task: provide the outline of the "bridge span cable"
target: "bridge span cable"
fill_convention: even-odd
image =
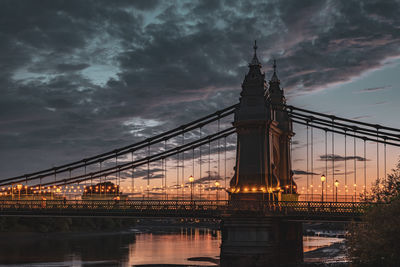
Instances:
[[[318,129],[325,130],[339,134],[344,135],[345,130],[347,130],[351,129],[354,134],[346,134],[349,136],[355,137],[360,139],[367,138],[368,141],[378,142],[381,143],[396,146],[400,146],[400,143],[397,143],[386,141],[385,140],[391,139],[385,136],[380,136],[381,139],[384,139],[382,140],[377,140],[372,138],[376,138],[376,134],[374,134],[370,137],[362,136],[356,134],[365,134],[365,133],[358,131],[357,128],[354,128],[350,126],[346,128],[338,127],[334,127],[335,130],[329,129],[324,126],[330,126],[328,125],[319,123],[316,121],[314,121],[313,127]],[[299,124],[306,125],[306,123],[301,120],[307,121],[306,120],[302,118],[298,118],[293,116],[292,121]]]
[[[378,132],[378,133],[374,130],[369,129],[361,128],[357,126],[351,125],[336,122],[333,124],[333,128],[343,130],[351,129],[358,133],[376,138],[380,138],[385,140],[389,140],[396,141],[400,142],[400,138],[393,134],[385,132]],[[325,127],[332,127],[332,123],[330,121],[321,119],[311,116],[304,116],[303,114],[291,113],[290,116],[294,119],[299,119],[305,121],[312,121],[316,124],[321,125]]]
[[[400,129],[384,126],[383,125],[367,123],[349,119],[332,115],[330,115],[318,112],[305,109],[296,107],[289,105],[285,105],[285,106],[289,111],[290,114],[293,110],[297,110],[306,113],[308,113],[320,116],[329,118],[330,119],[334,118],[335,120],[339,120],[343,121],[362,125],[376,129],[376,128],[383,129],[391,131],[400,133]],[[400,137],[399,135],[396,137]]]
[[[203,142],[195,144],[196,145],[186,147],[181,149],[180,151],[173,151],[178,149],[172,149],[170,150],[168,155],[160,155],[164,153],[160,153],[158,154],[153,156],[150,162],[154,162],[159,160],[163,158],[164,157],[170,157],[178,154],[184,151],[188,151],[194,147],[196,148],[202,145],[204,145],[208,143],[208,141],[203,141]],[[86,180],[89,178],[84,178],[77,176],[79,177],[75,177],[71,178],[74,180],[66,182],[67,185],[81,182]],[[231,135],[235,133],[235,130],[231,130],[233,131],[228,132],[223,135],[208,139],[211,141],[214,141],[218,139],[218,138],[222,138]],[[144,161],[140,162],[134,162],[134,163],[133,167],[136,168],[140,166],[144,165],[148,162],[147,161]],[[113,174],[117,171],[111,170],[104,174],[96,174],[96,178],[101,176],[104,175],[108,175]],[[127,166],[121,167],[120,165],[120,171],[126,170],[132,167],[133,166]],[[45,186],[54,185],[54,183],[48,182],[50,183],[42,184]],[[95,175],[95,173],[91,173],[91,175]],[[177,188],[178,190],[179,188],[179,184]],[[78,180],[76,180],[80,178],[82,179]]]
[[[230,127],[230,128],[223,130],[218,133],[216,133],[206,136],[201,139],[193,141],[194,142],[187,143],[182,146],[176,147],[166,151],[163,151],[151,156],[136,160],[133,163],[129,162],[121,164],[116,167],[111,167],[107,169],[102,170],[102,172],[98,171],[90,173],[86,176],[85,175],[80,175],[73,177],[69,180],[57,181],[56,185],[60,185],[62,181],[62,183],[70,184],[84,181],[89,179],[91,179],[87,177],[89,175],[93,175],[93,178],[98,178],[102,176],[106,176],[111,174],[115,174],[118,170],[123,171],[129,169],[133,167],[136,168],[143,165],[147,164],[147,162],[153,162],[158,161],[164,158],[170,157],[178,154],[198,147],[221,138],[228,136],[235,133],[235,127]],[[42,185],[54,185],[54,182],[49,182]],[[179,182],[176,187],[179,188]]]
[[[183,132],[187,132],[216,121],[219,119],[233,114],[238,104],[235,104],[193,121],[187,124],[184,124],[171,130],[162,133],[130,145],[125,146],[120,148],[90,157],[86,158],[66,164],[39,171],[0,180],[2,182],[14,181],[16,183],[20,182],[25,177],[37,176],[38,180],[40,175],[43,177],[51,175],[54,171],[57,173],[67,172],[69,168],[75,169],[100,162],[114,157],[115,153],[119,156],[124,155],[124,154],[144,148],[150,143],[152,145],[160,142],[164,140],[170,139],[179,135]]]
[[[171,149],[171,150],[167,151],[168,152],[172,150],[180,150],[178,149],[186,148],[191,145],[194,145],[199,142],[204,141],[208,141],[211,137],[214,141],[214,139],[219,137],[219,136],[231,131],[235,128],[234,127],[230,127],[219,132],[220,133],[215,133],[205,137],[186,144],[183,146]],[[101,167],[101,163],[103,162],[100,162],[100,171],[95,172],[92,174],[98,174],[103,172],[107,172],[111,170],[115,170],[116,171],[109,173],[114,175],[117,171],[118,167],[124,167],[130,164],[129,163],[129,162],[102,170]],[[43,180],[41,179],[47,176],[42,175],[44,176],[27,178],[28,181],[30,181],[38,179]],[[147,162],[148,158],[147,157],[146,158],[140,159],[134,162],[138,162],[143,161]],[[1,184],[2,185],[8,185],[13,184],[13,182],[10,182]],[[87,177],[88,175],[89,174],[85,175],[79,175],[80,178]],[[57,183],[64,182],[65,179],[61,181],[57,181],[59,182]],[[46,184],[53,184],[55,183],[51,182]],[[150,159],[154,157],[154,156],[149,158]],[[74,176],[77,177],[79,176]]]

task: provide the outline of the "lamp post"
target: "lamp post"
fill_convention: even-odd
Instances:
[[[335,186],[336,193],[335,194],[335,200],[337,203],[337,196],[338,190],[339,182],[337,179],[334,184]]]
[[[220,184],[217,180],[215,183],[216,189],[216,199],[218,202],[219,198],[219,188]]]
[[[17,186],[18,192],[18,200],[20,200],[20,192],[22,188],[22,184],[18,184]]]
[[[193,200],[193,185],[194,179],[192,175],[189,177],[189,179],[191,190],[191,203]]]
[[[322,187],[322,189],[321,202],[325,201],[324,200],[324,183],[326,180],[326,176],[323,174],[321,177]]]

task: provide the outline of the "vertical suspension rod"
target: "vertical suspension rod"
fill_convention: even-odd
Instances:
[[[326,190],[325,191],[326,196],[325,200],[327,201],[327,197],[328,193],[327,192],[328,176],[328,169],[327,164],[328,160],[327,147],[327,129],[325,129],[325,157],[326,155],[325,162],[325,178],[326,176],[325,186]]]
[[[334,119],[332,116],[332,199],[334,199],[335,183],[335,164],[334,143]]]
[[[306,201],[308,201],[309,189],[309,122],[307,119],[306,124],[306,140],[307,138],[306,145],[306,166],[307,164],[306,170],[307,174],[306,175]]]
[[[150,155],[150,144],[148,144],[148,153],[147,170],[147,190],[146,188],[147,192],[147,199],[149,199],[150,193],[150,159],[149,161]]]
[[[366,196],[366,189],[367,185],[366,178],[366,158],[367,160],[366,155],[366,140],[364,137],[363,141],[364,139],[364,199]]]
[[[310,139],[311,143],[311,200],[314,201],[313,197],[314,191],[313,181],[314,179],[314,167],[313,162],[314,158],[313,145],[313,128],[311,124],[311,141]]]
[[[379,127],[377,127],[376,131],[377,133],[377,138],[376,136],[377,143],[376,141],[377,149],[376,147],[377,155],[377,179],[379,179],[379,144],[378,140],[379,132]]]
[[[225,135],[224,140],[224,187],[226,191],[227,189],[227,143],[226,138],[227,138]],[[225,194],[226,196],[227,198],[227,194]]]
[[[347,130],[345,127],[344,131],[345,135],[344,133],[344,144],[345,152],[344,163],[345,167],[344,165],[345,171],[344,169],[345,177],[345,203],[347,200],[347,193],[348,189],[347,180],[347,136],[346,132],[347,134]]]
[[[209,140],[208,145],[208,198],[210,201],[211,187],[211,145]]]
[[[357,174],[356,160],[357,156],[355,155],[357,155],[356,146],[356,138],[354,133],[354,183],[353,187],[354,195],[354,202],[358,201],[357,200],[356,192],[357,182],[357,176],[356,172]]]
[[[181,189],[182,199],[184,199],[184,193],[185,181],[184,183],[185,176],[184,172],[185,164],[185,153],[183,150],[182,155],[182,181],[181,185],[182,187]],[[185,137],[184,132],[182,132],[182,145],[184,145]]]
[[[203,178],[202,177],[202,146],[199,146],[199,179]],[[199,184],[199,199],[201,200],[202,189],[202,185],[200,182]],[[202,129],[200,126],[199,131],[199,137],[201,140],[202,136]],[[202,181],[201,179],[200,181]]]

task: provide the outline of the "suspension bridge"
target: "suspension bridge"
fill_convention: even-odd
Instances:
[[[265,246],[251,236],[266,233],[262,238],[271,243],[271,230],[279,228],[274,247],[285,247],[288,252],[288,262],[297,262],[303,257],[299,249],[301,231],[297,222],[314,220],[341,221],[358,220],[374,203],[367,203],[359,197],[369,195],[371,178],[381,178],[387,176],[387,147],[396,148],[400,146],[400,130],[378,124],[372,124],[288,105],[281,89],[274,62],[273,74],[267,85],[254,45],[254,55],[243,83],[240,102],[173,129],[120,148],[63,165],[0,180],[0,216],[84,216],[211,218],[223,220],[221,255],[229,255],[234,258],[243,241],[249,242],[259,255],[258,248]],[[367,150],[375,145],[376,173],[367,173]],[[302,172],[294,169],[293,153],[300,149],[305,161]],[[298,148],[293,140],[295,133],[294,129],[305,132],[302,149]],[[288,232],[297,233],[290,237],[283,234]],[[234,260],[225,265],[234,267]],[[265,259],[271,259],[271,254],[265,254]],[[315,156],[323,150],[323,157]],[[343,156],[335,155],[338,150]],[[343,170],[339,175],[338,166]],[[294,179],[300,175],[302,179]]]

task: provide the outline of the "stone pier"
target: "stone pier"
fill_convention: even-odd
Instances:
[[[227,216],[223,220],[221,229],[222,231],[221,257],[221,267],[246,267],[285,266],[290,265],[294,266],[303,261],[302,222],[289,222],[272,216],[266,217]]]

